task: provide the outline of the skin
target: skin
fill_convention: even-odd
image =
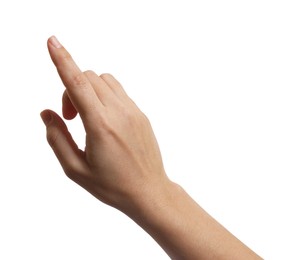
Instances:
[[[80,150],[72,138],[62,118],[52,110],[45,110],[40,114],[47,128],[47,140],[63,168],[66,175],[101,201],[125,213],[151,235],[172,259],[262,259],[230,233],[207,213],[177,184],[169,180],[165,172],[159,148],[149,120],[128,96],[119,82],[110,74],[97,75],[94,71],[81,71],[65,49],[54,36],[48,39],[48,47],[51,58],[64,84],[65,88],[62,100],[63,106],[63,118],[71,120],[79,113],[85,130],[86,138],[86,146],[84,150]]]

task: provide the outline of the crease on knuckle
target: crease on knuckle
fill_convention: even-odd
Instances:
[[[47,140],[50,146],[54,149],[56,146],[56,144],[60,136],[60,132],[58,131],[53,130],[55,129],[51,129],[51,131],[48,131],[47,134]]]
[[[80,73],[76,74],[74,77],[73,75],[72,84],[73,82],[72,86],[74,87],[81,88],[85,88],[87,85],[87,81],[86,77],[83,73]]]
[[[72,62],[72,57],[70,53],[66,52],[64,53],[62,53],[62,54],[59,59],[60,59],[60,63],[57,64],[60,66],[65,66],[63,65],[71,62]]]

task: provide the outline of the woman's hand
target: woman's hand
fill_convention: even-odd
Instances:
[[[86,146],[84,151],[80,150],[72,138],[63,120],[54,111],[44,110],[41,115],[47,127],[47,138],[67,176],[76,182],[102,201],[123,211],[133,209],[133,203],[140,203],[150,193],[161,190],[162,186],[169,182],[164,170],[159,148],[148,119],[127,95],[119,82],[111,74],[103,74],[99,76],[92,71],[81,72],[66,49],[59,43],[55,37],[51,37],[48,41],[48,47],[51,57],[66,88],[63,97],[63,116],[67,119],[73,119],[78,112],[85,127],[86,139]]]
[[[79,113],[85,129],[86,137],[86,147],[84,151],[79,149],[69,133],[63,120],[54,111],[44,110],[41,115],[47,127],[47,139],[68,176],[102,201],[122,211],[135,221],[156,240],[172,259],[244,259],[261,259],[209,215],[178,185],[170,181],[166,176],[158,146],[150,124],[147,118],[127,95],[117,80],[109,74],[97,75],[91,71],[81,72],[68,53],[55,38],[51,37],[48,41],[48,46],[51,57],[66,88],[63,97],[63,116],[67,119],[72,119]]]

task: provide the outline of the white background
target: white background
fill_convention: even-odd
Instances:
[[[61,96],[64,89],[47,53],[46,39],[54,33],[72,54],[82,70],[92,69],[99,73],[110,72],[123,84],[127,92],[150,119],[162,151],[165,167],[170,178],[182,185],[201,206],[246,244],[266,259],[293,259],[292,245],[293,219],[292,207],[293,139],[293,50],[293,1],[248,0],[244,1],[164,1],[154,0],[142,1],[80,0],[63,1],[12,0],[0,2],[0,76],[1,154],[0,183],[0,259],[168,259],[164,252],[142,229],[120,212],[101,203],[66,177],[45,140],[45,129],[39,115],[42,109],[49,108],[61,112]],[[84,146],[84,136],[80,122],[69,122],[69,127],[80,145]]]

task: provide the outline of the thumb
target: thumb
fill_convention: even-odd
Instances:
[[[79,149],[68,130],[66,125],[60,116],[54,112],[50,110],[44,110],[40,115],[47,129],[47,140],[49,144],[54,152],[62,167],[67,176],[75,181],[76,181],[81,177],[87,174],[88,170],[87,164],[85,160],[84,152]]]

